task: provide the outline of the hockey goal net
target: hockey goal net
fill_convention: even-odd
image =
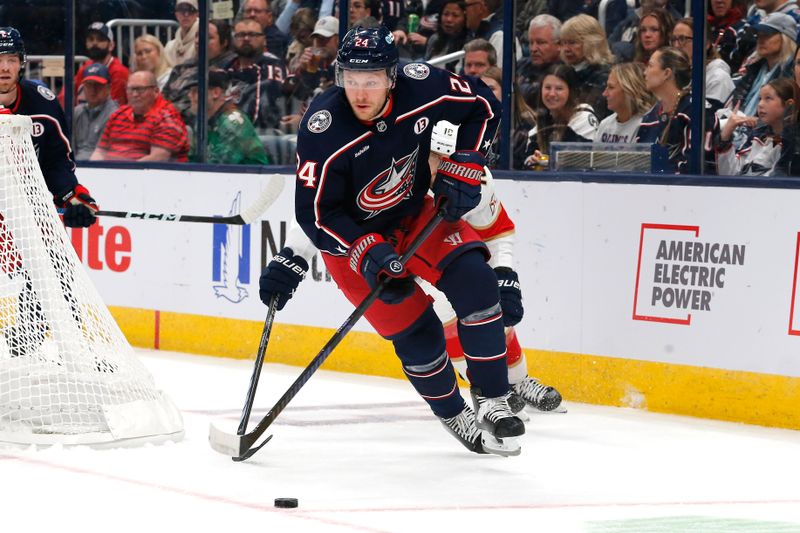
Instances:
[[[117,445],[182,438],[183,425],[180,413],[167,396],[157,389],[150,374],[137,358],[89,279],[72,247],[43,178],[31,140],[32,122],[24,116],[0,115],[0,331],[0,441],[24,444],[72,444]]]

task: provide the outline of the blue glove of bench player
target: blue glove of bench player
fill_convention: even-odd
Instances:
[[[484,176],[485,157],[478,151],[455,151],[450,158],[445,157],[440,161],[434,183],[432,187],[437,208],[444,202],[445,220],[449,222],[454,222],[458,220],[465,214],[478,206],[481,196],[481,181]]]
[[[59,197],[55,197],[54,201],[58,207],[65,208],[63,218],[65,226],[70,227],[88,227],[94,224],[97,219],[94,213],[100,210],[95,200],[90,196],[89,192],[83,185],[77,184],[74,189]]]
[[[265,268],[260,277],[259,282],[260,289],[259,294],[260,298],[265,305],[269,305],[273,295],[278,294],[277,310],[281,310],[292,297],[299,284],[304,278],[309,267],[307,262],[302,256],[295,256],[291,248],[285,247],[275,256]]]
[[[416,283],[411,275],[406,271],[392,245],[387,242],[378,233],[371,233],[360,238],[351,246],[349,254],[350,267],[356,272],[362,275],[372,290],[386,277],[390,278],[379,297],[382,302],[389,304],[398,304],[413,294]]]
[[[500,295],[500,302],[503,314],[503,322],[505,327],[514,326],[520,322],[524,313],[521,290],[517,273],[513,269],[506,267],[498,267],[494,269],[498,279],[498,287]]]

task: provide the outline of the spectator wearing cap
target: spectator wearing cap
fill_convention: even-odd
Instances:
[[[169,64],[176,65],[184,63],[196,57],[195,39],[199,28],[199,13],[197,0],[178,0],[175,9],[175,17],[179,24],[179,28],[174,38],[167,43],[165,47],[165,53]]]
[[[781,77],[793,77],[793,59],[797,46],[795,41],[797,33],[795,21],[789,14],[774,12],[761,19],[759,23],[753,26],[757,36],[757,43],[753,62],[746,66],[744,75],[736,82],[736,86],[726,106],[732,110],[739,102],[739,110],[747,116],[755,116],[761,87],[774,79]]]
[[[747,12],[746,18],[749,25],[754,26],[760,23],[763,18],[774,13],[782,13],[791,16],[794,20],[796,24],[800,27],[800,11],[796,0],[754,0]]]
[[[110,96],[111,80],[107,67],[101,63],[95,63],[88,66],[85,70],[81,88],[86,101],[76,107],[73,116],[73,146],[77,160],[88,160],[94,151],[109,117],[119,106]]]
[[[285,101],[283,97],[283,85],[286,78],[284,62],[266,50],[266,41],[260,23],[251,19],[242,19],[234,26],[233,41],[236,58],[224,68],[231,77],[230,95],[239,108],[248,116],[256,128],[263,132],[279,127],[282,114],[281,109]]]
[[[186,127],[173,105],[162,97],[156,83],[156,79],[153,73],[148,71],[139,71],[130,76],[127,88],[130,103],[113,112],[107,122],[97,147],[91,157],[92,160],[180,161],[187,161],[189,146]]]
[[[226,96],[229,84],[229,77],[224,71],[210,70],[208,74],[207,109],[208,116],[207,141],[207,153],[206,162],[220,164],[245,164],[266,165],[270,162],[265,150],[251,122]],[[189,96],[193,113],[197,114],[198,91],[196,82],[189,88]],[[189,157],[190,161],[200,161],[195,136],[192,140],[192,145]]]
[[[274,23],[274,16],[272,11],[270,2],[267,0],[246,0],[242,9],[245,18],[249,18],[257,21],[261,26],[266,38],[267,50],[282,60],[286,60],[288,47],[290,42],[289,36],[277,28]]]
[[[329,16],[318,19],[311,35],[313,46],[305,48],[298,61],[298,66],[295,72],[296,85],[293,96],[301,100],[306,100],[312,96],[314,92],[324,90],[332,84],[334,79],[333,66],[338,50],[339,44],[338,30],[339,22],[336,17]]]
[[[112,55],[115,45],[111,29],[102,22],[94,22],[88,28],[85,42],[86,48],[86,53],[90,60],[79,69],[75,77],[75,85],[76,103],[85,99],[80,92],[83,81],[85,69],[91,65],[97,63],[103,64],[107,68],[111,81],[111,96],[120,106],[127,103],[126,87],[129,75],[129,70],[118,58]],[[63,88],[58,99],[63,104]]]

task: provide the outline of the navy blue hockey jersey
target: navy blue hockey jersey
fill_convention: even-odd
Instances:
[[[9,108],[13,114],[30,116],[33,124],[32,139],[40,167],[48,188],[53,195],[60,198],[74,189],[78,182],[75,175],[75,165],[69,140],[69,131],[63,111],[51,90],[44,86],[28,80],[21,80],[18,86],[17,99]]]
[[[369,123],[359,121],[353,113],[342,89],[334,86],[315,98],[301,121],[297,144],[298,161],[295,200],[297,221],[319,250],[335,255],[345,255],[355,239],[372,232],[386,234],[396,227],[401,219],[418,214],[430,185],[429,153],[432,127],[441,119],[460,125],[456,146],[460,150],[478,150],[485,154],[489,150],[500,119],[500,104],[485,84],[476,78],[458,76],[423,63],[411,63],[399,69],[390,104],[382,116]]]

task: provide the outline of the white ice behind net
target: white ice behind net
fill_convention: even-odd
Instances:
[[[150,374],[136,357],[84,270],[69,240],[44,181],[31,140],[31,122],[28,117],[0,115],[0,332],[0,441],[20,443],[127,443],[152,440],[179,439],[183,433],[182,416],[166,395],[157,389]]]

